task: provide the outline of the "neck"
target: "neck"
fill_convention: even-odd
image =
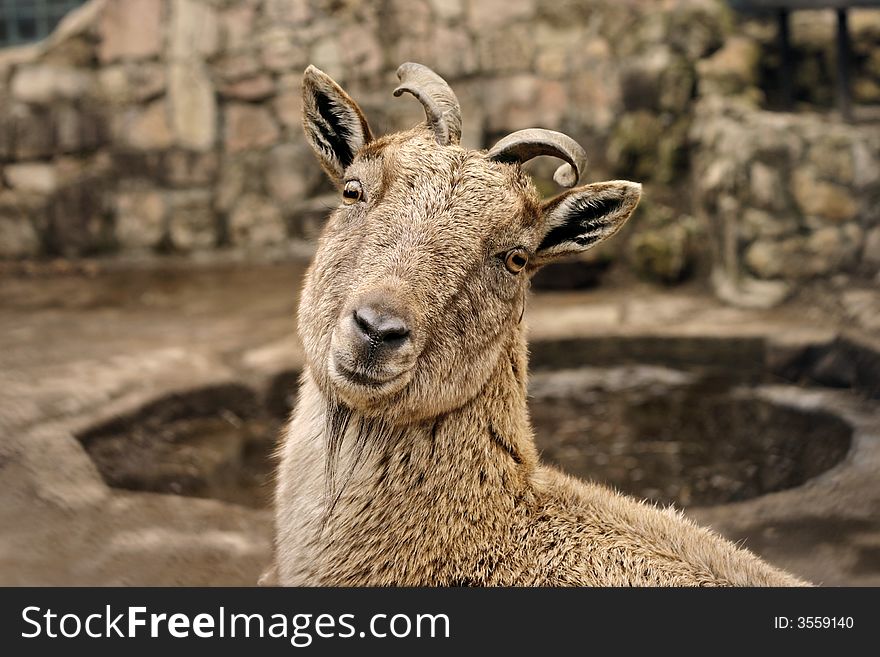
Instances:
[[[502,350],[491,374],[475,396],[457,407],[432,418],[397,427],[380,417],[367,417],[331,399],[323,398],[327,471],[333,480],[328,482],[330,488],[336,488],[346,477],[345,470],[361,470],[375,464],[377,456],[393,452],[425,457],[421,464],[431,468],[435,462],[473,460],[473,466],[493,464],[497,466],[513,464],[529,471],[535,467],[537,458],[527,410],[527,365],[524,340],[519,330]],[[421,447],[430,449],[427,455],[418,454]]]

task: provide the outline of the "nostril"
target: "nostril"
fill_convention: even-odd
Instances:
[[[361,331],[363,333],[368,336],[371,336],[375,331],[372,325],[367,318],[361,315],[359,310],[355,310],[353,313],[353,319],[355,323]]]
[[[409,337],[410,331],[405,322],[399,317],[378,311],[371,307],[363,307],[354,311],[352,317],[360,332],[372,341],[384,343],[394,346],[401,344]]]
[[[381,331],[381,337],[386,342],[401,342],[408,338],[410,332],[404,325],[403,327],[391,328]]]

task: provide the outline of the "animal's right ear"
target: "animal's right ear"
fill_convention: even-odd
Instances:
[[[312,65],[305,70],[303,77],[303,124],[306,137],[319,159],[323,168],[337,185],[342,185],[344,172],[360,149],[372,140],[372,135],[364,114],[355,101],[330,77]]]

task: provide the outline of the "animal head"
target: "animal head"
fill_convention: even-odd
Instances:
[[[361,109],[334,80],[310,65],[303,80],[303,120],[306,137],[326,172],[340,190],[339,205],[329,217],[305,283],[299,310],[299,327],[310,369],[322,392],[365,414],[402,422],[430,418],[456,408],[477,394],[518,332],[530,278],[542,266],[561,257],[584,251],[617,232],[638,204],[641,186],[633,182],[613,181],[576,187],[548,201],[542,201],[520,163],[539,155],[552,155],[565,161],[554,176],[559,184],[573,188],[587,163],[583,150],[569,136],[536,128],[512,133],[487,152],[460,147],[461,117],[458,101],[446,82],[425,66],[409,63],[397,70],[401,83],[394,94],[411,93],[425,106],[427,122],[410,130],[375,138]]]

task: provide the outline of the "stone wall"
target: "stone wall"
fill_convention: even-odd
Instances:
[[[706,223],[712,244],[713,280],[717,293],[733,303],[758,306],[774,305],[806,281],[836,279],[840,288],[850,279],[876,280],[880,272],[880,112],[865,103],[880,101],[872,90],[880,78],[880,68],[874,68],[869,46],[880,52],[880,12],[861,12],[854,17],[855,59],[867,65],[856,69],[854,77],[855,121],[845,122],[824,107],[830,100],[834,81],[816,73],[812,86],[804,82],[810,71],[834,69],[829,53],[834,43],[833,12],[805,12],[794,14],[793,33],[799,55],[795,72],[798,113],[768,111],[765,106],[774,102],[763,87],[775,55],[773,35],[761,26],[746,24],[740,34],[728,39],[723,48],[698,64],[701,97],[696,104],[691,129],[692,170],[695,210]]]
[[[0,256],[17,257],[147,251],[194,252],[232,246],[263,254],[314,234],[327,207],[320,195],[329,190],[302,137],[300,123],[300,73],[310,61],[334,76],[359,100],[379,133],[414,124],[424,118],[417,103],[392,99],[396,66],[407,60],[424,62],[442,73],[454,87],[463,104],[465,144],[482,148],[509,131],[535,125],[565,130],[587,146],[594,166],[589,178],[612,172],[671,181],[684,166],[681,156],[697,61],[720,45],[727,13],[712,0],[638,1],[599,0],[544,3],[532,0],[94,0],[69,16],[46,43],[0,52]],[[653,150],[655,139],[661,144],[659,154],[644,154],[643,141]]]
[[[844,274],[873,277],[880,271],[880,131],[876,125],[863,126],[832,122],[820,114],[778,114],[727,101],[705,103],[698,111],[692,134],[697,146],[693,172],[700,208],[712,227],[710,231],[716,246],[716,284],[732,288],[750,287],[750,279],[781,282],[773,286],[757,286],[767,294],[768,303],[790,291],[792,283]],[[761,294],[752,301],[761,305]]]
[[[533,125],[563,130],[586,146],[591,162],[587,180],[623,176],[646,184],[643,202],[622,236],[590,256],[603,262],[616,257],[639,274],[670,284],[713,266],[731,281],[747,278],[794,281],[840,271],[873,275],[877,270],[876,172],[878,152],[868,126],[848,126],[821,116],[766,113],[763,86],[773,62],[772,33],[761,23],[738,24],[721,0],[241,0],[93,0],[67,18],[45,43],[0,52],[0,258],[79,256],[107,253],[203,253],[227,248],[267,258],[315,235],[331,203],[330,189],[301,135],[300,84],[303,67],[312,62],[339,80],[361,104],[378,134],[423,120],[418,102],[391,97],[397,65],[408,60],[423,62],[447,77],[462,101],[465,145],[484,148],[508,132]],[[858,94],[870,96],[874,55],[859,56]],[[540,160],[530,165],[543,192],[558,192],[547,177],[554,165]],[[861,54],[880,32],[860,18],[855,50]]]

